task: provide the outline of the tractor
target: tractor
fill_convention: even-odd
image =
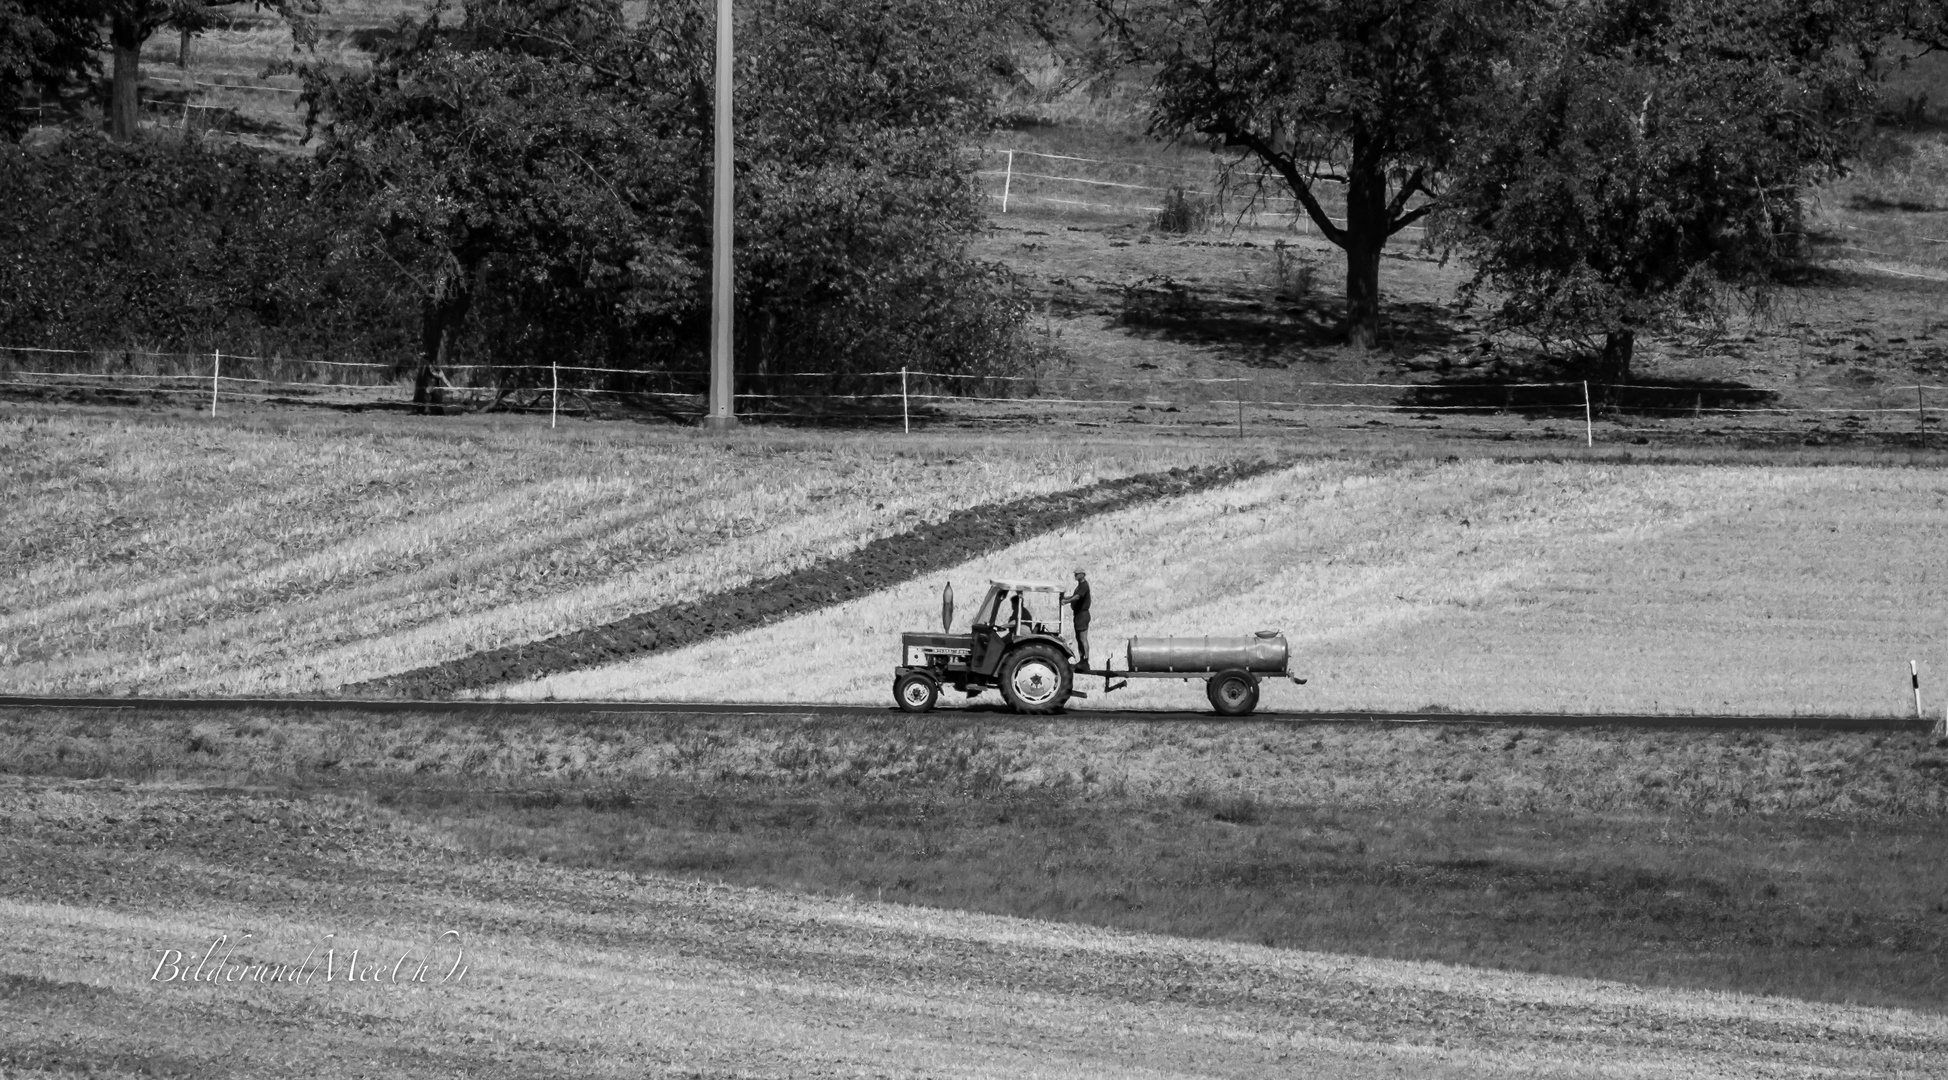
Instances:
[[[1051,713],[1061,709],[1071,696],[1083,696],[1073,688],[1074,658],[1062,635],[1062,586],[1047,582],[994,579],[976,611],[968,633],[952,633],[953,600],[950,588],[943,593],[942,633],[903,633],[901,665],[895,669],[894,697],[900,709],[912,713],[932,710],[944,684],[972,697],[997,687],[1009,706],[1020,713]]]
[[[1213,709],[1223,716],[1247,716],[1257,708],[1262,680],[1279,676],[1301,686],[1307,681],[1291,671],[1291,650],[1285,636],[1273,629],[1248,635],[1128,639],[1121,668],[1080,669],[1063,633],[1061,586],[1049,582],[993,580],[966,633],[952,633],[953,601],[951,586],[942,591],[942,633],[903,633],[901,664],[895,668],[894,697],[900,710],[917,713],[933,710],[944,684],[972,697],[997,687],[1010,707],[1020,713],[1053,713],[1071,698],[1088,696],[1073,685],[1076,674],[1103,678],[1105,695],[1140,679],[1203,680]],[[1045,621],[1034,612],[1053,613],[1053,622]]]

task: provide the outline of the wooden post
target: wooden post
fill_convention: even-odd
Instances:
[[[217,407],[218,387],[220,375],[220,348],[213,353],[212,397],[211,404],[211,417],[215,417],[217,413]]]
[[[559,387],[558,372],[558,366],[557,362],[551,362],[551,429],[555,428],[557,424]]]
[[[910,415],[908,395],[908,386],[907,369],[903,364],[901,371],[902,405],[903,429],[904,433],[910,434]]]
[[[1001,210],[1004,214],[1008,212],[1008,205],[1012,179],[1012,170],[1014,155],[1014,151],[1009,148],[1006,152],[1006,173],[1004,177],[1004,190],[1002,195]]]
[[[1583,385],[1585,396],[1586,426],[1586,445],[1593,448],[1593,419],[1588,381],[1584,380]]]

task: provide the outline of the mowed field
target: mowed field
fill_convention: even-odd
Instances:
[[[0,1066],[11,1076],[244,1075],[271,1067],[315,1076],[704,1076],[1939,1077],[1948,1058],[1948,883],[1939,854],[1947,769],[1915,767],[1918,736],[1469,731],[1254,724],[1046,724],[989,718],[821,723],[797,717],[500,717],[138,714],[0,710]],[[262,982],[279,964],[311,972],[307,981]],[[1526,781],[1526,809],[1496,801]],[[203,961],[203,980],[165,980]]]
[[[1413,459],[1377,460],[1319,458],[1237,485],[1112,514],[867,598],[683,650],[485,692],[513,697],[889,702],[898,631],[937,629],[940,588],[951,581],[960,600],[960,629],[990,576],[1067,580],[1075,567],[1090,570],[1095,595],[1094,658],[1120,665],[1127,636],[1223,635],[1278,628],[1290,638],[1306,687],[1268,683],[1264,708],[1895,715],[1912,712],[1908,660],[1948,673],[1948,563],[1939,539],[1948,524],[1948,477],[1926,469]],[[1130,707],[1206,710],[1201,683],[1139,681],[1107,698],[1088,680],[1077,711]]]
[[[620,424],[549,429],[529,419],[451,418],[434,422],[266,412],[208,419],[195,413],[17,407],[0,407],[0,507],[0,692],[282,694],[320,691],[721,591],[838,554],[961,508],[1138,473],[1227,460],[1241,451],[1223,443],[1146,443],[1037,436],[999,440],[907,439],[749,431],[726,439]]]

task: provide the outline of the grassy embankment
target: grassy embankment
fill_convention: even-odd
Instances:
[[[0,497],[10,509],[0,555],[0,688],[9,693],[191,692],[237,694],[316,691],[702,596],[827,557],[962,508],[1107,478],[1229,459],[1245,451],[1233,446],[1023,437],[997,441],[751,432],[705,442],[692,433],[614,425],[548,428],[521,419],[358,419],[245,411],[212,421],[192,415],[21,407],[0,410]]]
[[[1022,721],[980,716],[837,723],[789,718],[505,718],[483,721],[421,716],[215,717],[13,712],[0,718],[0,759],[14,776],[16,868],[4,893],[112,910],[135,906],[201,866],[277,856],[267,873],[325,875],[286,858],[314,843],[298,824],[324,813],[368,821],[372,844],[403,831],[443,859],[485,860],[511,879],[560,869],[666,875],[1307,950],[1939,1011],[1948,1005],[1948,864],[1939,858],[1948,810],[1948,764],[1915,736],[1415,728]],[[269,881],[236,895],[288,908],[305,890]],[[224,826],[179,812],[201,800],[225,806]],[[168,801],[159,819],[98,802]],[[65,846],[34,823],[79,817]],[[473,886],[444,885],[424,905],[459,904]],[[367,840],[340,830],[316,839],[356,853]],[[169,852],[196,836],[218,847],[175,860]],[[104,859],[124,868],[95,882]],[[60,776],[90,781],[52,792]]]
[[[1267,429],[1365,424],[1373,415],[1268,406],[1263,402],[1412,404],[1401,391],[1308,385],[1329,382],[1502,383],[1583,378],[1577,366],[1538,356],[1520,335],[1490,332],[1486,307],[1460,313],[1451,306],[1469,268],[1402,244],[1391,250],[1381,273],[1385,350],[1355,353],[1337,343],[1344,256],[1313,232],[1287,230],[1274,215],[1242,216],[1239,196],[1207,231],[1176,237],[1153,228],[1158,192],[1026,177],[980,251],[1021,273],[1039,310],[1035,324],[1059,357],[1053,368],[1077,395],[1160,398],[1186,407],[1187,415],[1144,419],[1223,423],[1223,408],[1190,409],[1193,403],[1244,396],[1248,422]],[[1699,385],[1703,412],[1609,412],[1599,417],[1599,441],[1742,438],[1761,432],[1825,441],[1910,435],[1918,429],[1913,392],[1888,388],[1948,382],[1948,320],[1942,317],[1948,277],[1948,138],[1939,127],[1948,60],[1925,57],[1893,77],[1895,96],[1925,95],[1936,104],[1931,124],[1885,133],[1886,142],[1848,174],[1810,192],[1808,225],[1824,270],[1769,297],[1764,310],[1641,337],[1634,374],[1637,383]],[[1066,97],[1010,104],[1020,119],[993,144],[1128,164],[1018,158],[1017,168],[1115,184],[1209,186],[1217,159],[1194,140],[1162,146],[1143,135],[1147,113],[1139,87],[1125,81],[1104,100]],[[1389,427],[1537,434],[1580,416],[1580,401],[1556,414],[1396,413],[1382,418]],[[1715,394],[1712,385],[1775,388],[1769,398]],[[1790,415],[1713,412],[1756,405],[1812,410]],[[1037,200],[1050,197],[1122,205],[1084,208]],[[981,167],[999,170],[1002,159],[990,155]]]
[[[1948,524],[1948,482],[1930,470],[1560,462],[1319,459],[1248,483],[1110,515],[851,603],[682,650],[489,692],[524,697],[888,702],[898,630],[936,628],[940,585],[951,580],[961,601],[961,629],[989,576],[1031,576],[1066,581],[1073,567],[1090,569],[1096,597],[1094,659],[1119,656],[1125,637],[1286,631],[1309,686],[1267,683],[1265,708],[1408,709],[1901,715],[1912,710],[1906,662],[1918,658],[1930,674],[1948,670],[1940,612],[1948,609],[1948,571],[1938,539]],[[1096,681],[1076,710],[1131,706],[1207,710],[1201,684],[1144,681],[1105,698]]]

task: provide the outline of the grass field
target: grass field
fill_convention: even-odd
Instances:
[[[1937,613],[1948,609],[1948,570],[1937,538],[1948,524],[1948,482],[1929,470],[1321,458],[1238,486],[1106,516],[868,598],[675,652],[505,688],[506,697],[888,702],[899,630],[933,630],[944,581],[961,597],[960,629],[990,576],[1066,580],[1073,567],[1088,568],[1097,597],[1094,656],[1118,664],[1124,638],[1285,631],[1309,685],[1267,684],[1266,708],[1510,710],[1514,711],[1900,714],[1911,709],[1907,661],[1948,672],[1948,638]],[[1201,683],[1139,682],[1106,698],[1086,679],[1093,696],[1071,708],[1205,708]]]
[[[1915,736],[1719,734],[1023,722],[998,717],[824,724],[793,718],[503,718],[75,713],[0,712],[0,997],[0,1060],[12,1075],[233,1071],[238,1058],[319,1075],[420,1074],[1265,1076],[1933,1076],[1948,1050],[1948,890],[1937,836],[1948,815],[1948,771]],[[382,960],[381,985],[161,985],[151,978],[169,948],[199,956],[218,935],[250,933],[233,962],[293,964],[326,945]],[[422,985],[384,982],[399,954],[432,966]],[[468,974],[441,985],[455,954],[444,930],[459,930]]]
[[[1140,472],[1229,459],[1241,452],[1233,445],[1032,438],[999,442],[913,438],[893,447],[874,437],[749,431],[723,440],[630,425],[542,427],[530,420],[450,419],[438,422],[259,413],[211,421],[191,413],[81,412],[27,406],[0,410],[0,497],[11,507],[0,556],[0,684],[10,693],[149,692],[271,693],[317,691],[712,593],[829,556],[963,507]]]

